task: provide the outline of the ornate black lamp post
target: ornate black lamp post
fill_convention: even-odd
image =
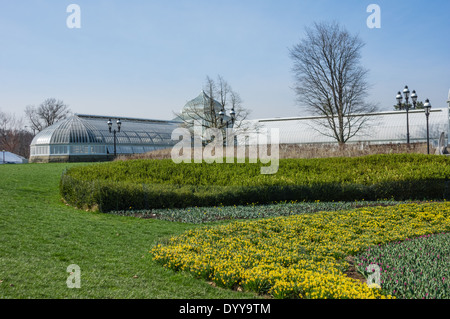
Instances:
[[[225,113],[223,108],[222,108],[219,113],[221,124],[222,127],[224,119]]]
[[[227,122],[226,120],[226,127],[228,128],[229,123],[231,122],[233,128],[235,122],[236,114],[236,113],[233,107],[230,111],[230,118]],[[223,125],[225,114],[224,110],[222,109],[219,113],[219,115],[221,119],[221,125]]]
[[[426,117],[427,125],[427,153],[430,154],[430,150],[429,135],[429,118],[431,107],[431,105],[428,98],[425,102],[424,107]]]
[[[236,113],[233,107],[230,112],[230,113],[232,124],[233,127],[235,122]]]
[[[418,97],[415,90],[413,90],[411,96],[411,98],[413,102],[414,109],[416,109],[417,103],[417,99]]]
[[[408,146],[410,143],[409,124],[409,98],[411,97],[415,108],[417,100],[417,95],[415,91],[414,90],[412,94],[410,97],[410,92],[407,85],[405,88],[403,91],[403,94],[405,98],[406,103],[405,104],[407,119],[407,142]],[[401,92],[398,92],[397,97],[396,95],[397,102],[398,100],[399,109],[401,109],[402,105],[402,101],[403,97]]]
[[[110,134],[111,133],[113,133],[114,137],[114,156],[115,158],[117,154],[116,147],[116,133],[121,131],[121,122],[119,118],[116,123],[117,125],[117,132],[116,129],[112,130],[112,122],[110,118],[108,122],[107,122]]]

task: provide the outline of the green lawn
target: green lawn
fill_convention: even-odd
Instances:
[[[150,219],[142,219],[81,211],[65,205],[60,199],[58,184],[62,171],[66,168],[81,164],[27,164],[25,165],[0,165],[0,298],[131,298],[135,299],[154,298],[180,299],[189,298],[223,299],[234,298],[258,298],[254,294],[232,291],[213,287],[203,280],[198,280],[185,273],[178,273],[165,269],[153,261],[149,251],[156,242],[169,236],[179,234],[187,229],[200,226]],[[65,271],[70,264],[77,264],[81,270],[81,289],[69,289],[66,283],[69,273]]]

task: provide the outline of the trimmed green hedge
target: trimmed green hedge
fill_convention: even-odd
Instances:
[[[260,175],[261,164],[176,164],[169,160],[135,160],[119,162],[104,163],[72,168],[63,174],[60,184],[61,195],[67,203],[80,208],[97,208],[101,211],[124,210],[225,205],[245,205],[251,203],[267,203],[292,200],[303,201],[342,201],[391,199],[400,200],[421,200],[446,199],[450,197],[450,158],[443,156],[429,156],[417,154],[395,154],[349,158],[305,159],[281,159],[278,173],[273,175]]]

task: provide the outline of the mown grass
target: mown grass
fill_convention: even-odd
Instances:
[[[148,253],[149,248],[162,239],[180,233],[196,226],[157,220],[147,220],[82,211],[66,206],[60,199],[58,185],[61,174],[65,168],[79,166],[85,164],[29,164],[25,165],[0,165],[0,298],[131,298],[135,299],[150,298],[182,299],[189,298],[254,298],[254,294],[236,292],[212,287],[207,282],[195,280],[191,275],[178,273],[163,268],[152,260]],[[81,270],[81,289],[68,289],[66,282],[69,274],[66,270],[70,264],[77,264]]]
[[[158,243],[168,242],[167,238],[182,235],[187,231],[203,228],[203,226],[155,219],[146,219],[83,211],[65,205],[61,200],[59,190],[59,182],[64,169],[87,164],[31,164],[27,165],[0,165],[0,298],[131,298],[135,299],[148,298],[188,299],[193,298],[219,299],[236,298],[260,298],[253,292],[239,292],[228,289],[213,288],[207,281],[195,279],[196,275],[185,272],[177,272],[163,267],[153,260],[149,250]],[[81,289],[69,289],[66,284],[68,274],[65,269],[73,263],[81,267]],[[248,218],[268,217],[271,213],[269,208],[266,216],[255,216],[256,209],[250,213],[242,208]],[[231,214],[237,218],[242,218],[238,211]],[[214,224],[229,224],[229,221],[222,221]]]

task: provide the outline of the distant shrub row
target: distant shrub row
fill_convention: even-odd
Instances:
[[[101,211],[124,210],[224,205],[245,205],[249,203],[266,203],[295,200],[300,201],[342,201],[390,199],[401,200],[418,200],[445,199],[450,197],[450,159],[443,156],[429,156],[417,154],[393,154],[350,158],[296,159],[281,159],[277,175],[260,175],[261,163],[229,164],[176,164],[169,160],[135,160],[96,164],[71,168],[63,174],[60,184],[61,195],[67,203],[82,208],[97,208]]]

